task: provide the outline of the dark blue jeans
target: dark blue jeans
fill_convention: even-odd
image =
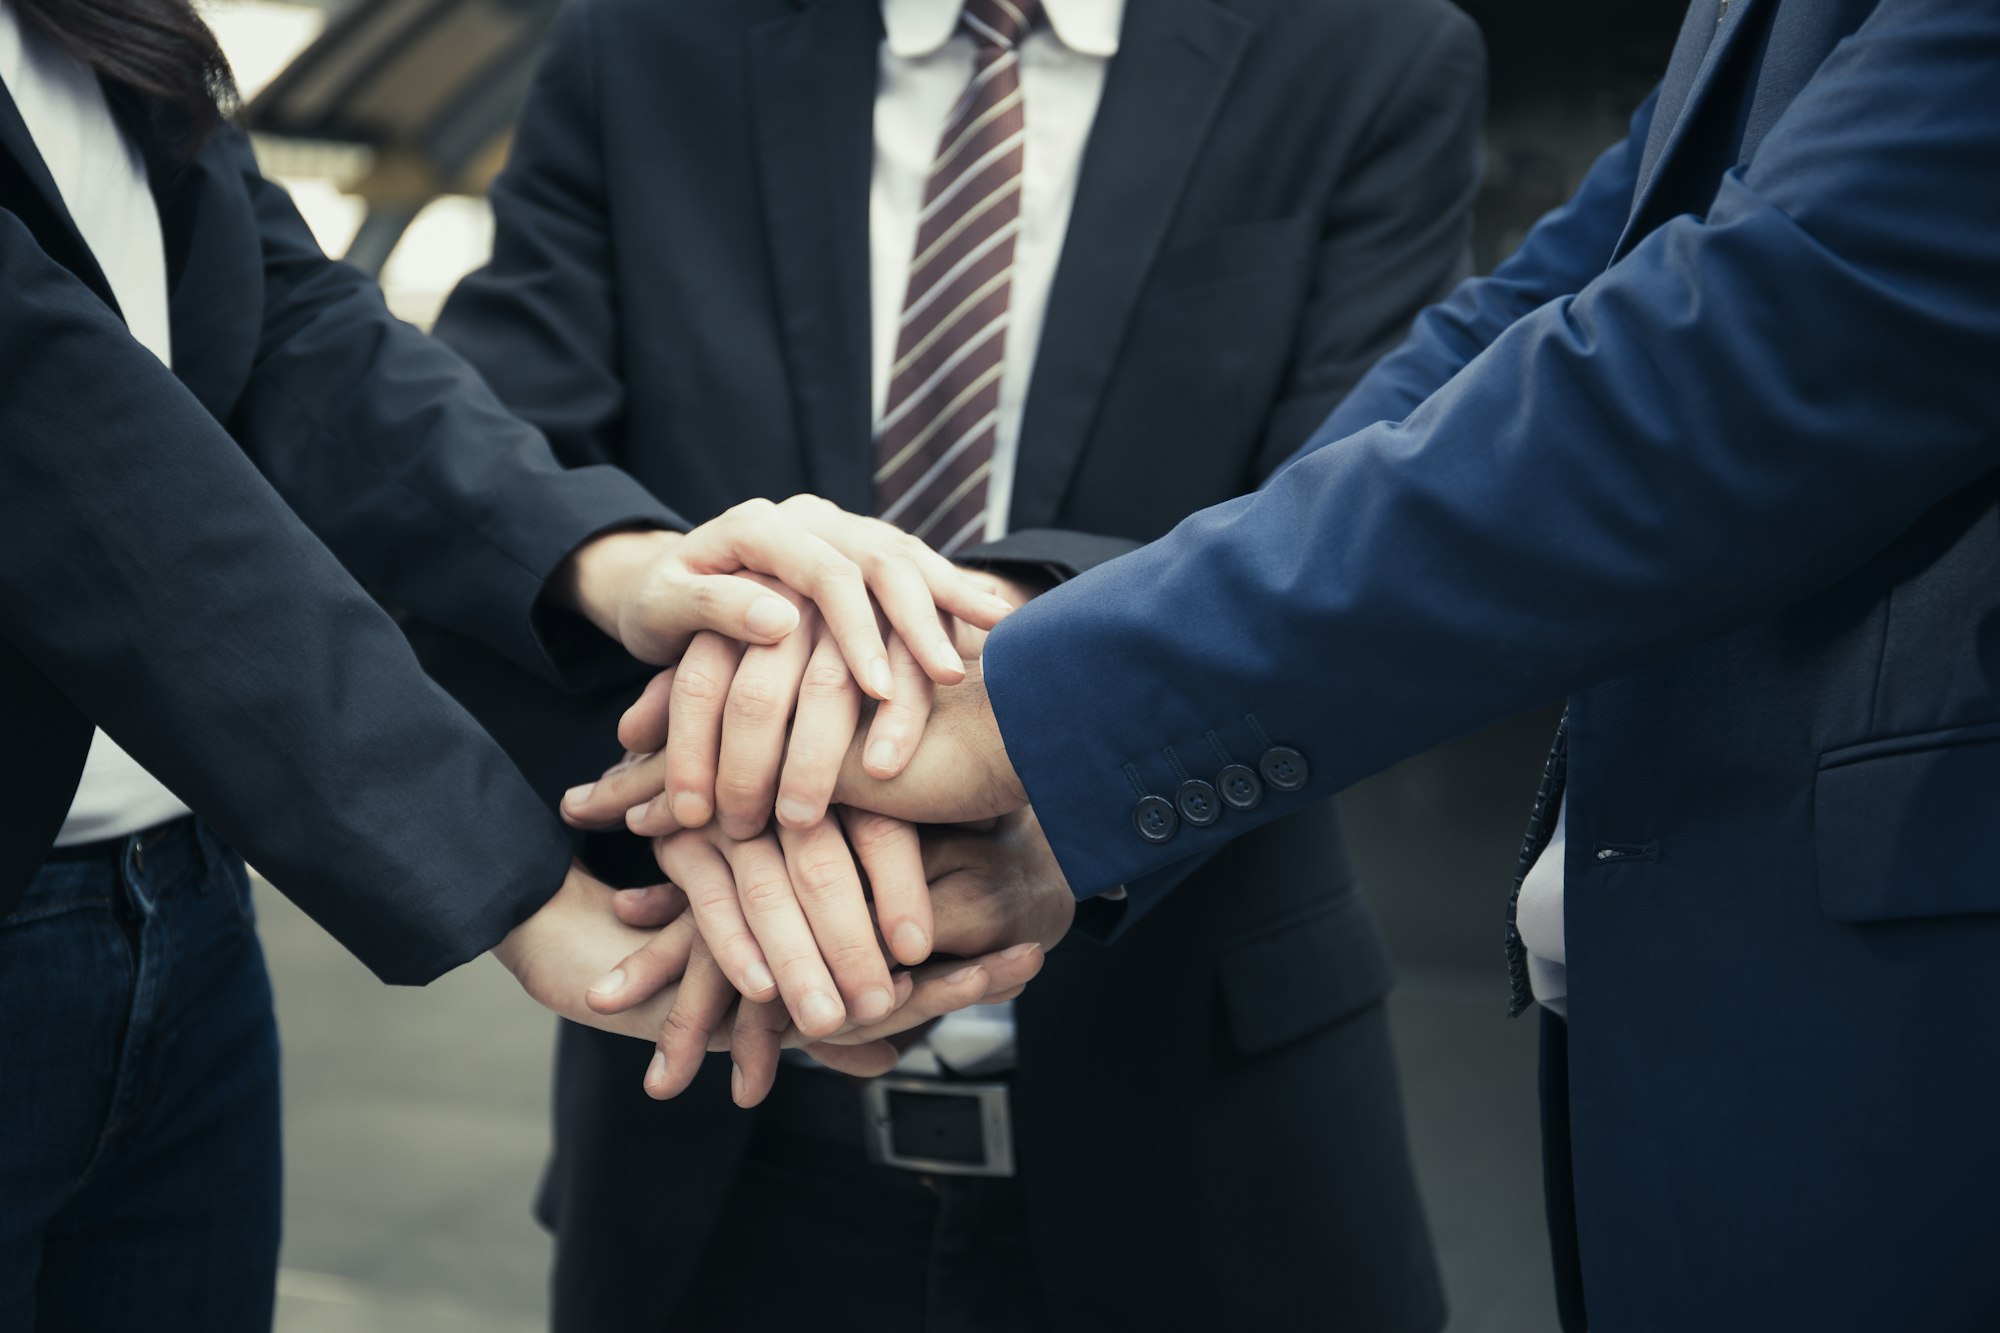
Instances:
[[[147,833],[50,858],[14,911],[0,922],[0,1329],[67,1333],[268,1330],[272,1319],[281,1200],[278,1047],[271,995],[242,862],[194,820],[181,820]]]

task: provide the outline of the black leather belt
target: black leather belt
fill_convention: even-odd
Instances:
[[[866,1081],[820,1070],[791,1067],[781,1069],[776,1086],[760,1113],[764,1125],[782,1132],[848,1147],[859,1144],[873,1163],[925,1174],[1010,1177],[1016,1173],[1011,1118],[1010,1086],[1006,1083],[889,1076]]]

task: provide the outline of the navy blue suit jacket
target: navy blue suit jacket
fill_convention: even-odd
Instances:
[[[1622,143],[1505,266],[1436,307],[1263,491],[1196,514],[1164,539],[1048,594],[1003,624],[986,649],[987,679],[1010,754],[1080,895],[1171,866],[1447,737],[1567,694],[1569,1093],[1583,1295],[1600,1329],[1989,1329],[2000,1325],[2000,1061],[2000,866],[1989,845],[2000,819],[2000,8],[1949,0],[1695,0],[1668,75]],[[1212,734],[1239,760],[1294,746],[1310,776],[1295,792],[1267,785],[1257,806],[1152,842],[1134,828],[1135,787],[1170,796],[1180,783],[1166,750],[1200,769]]]

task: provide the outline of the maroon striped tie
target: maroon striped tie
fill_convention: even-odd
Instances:
[[[874,478],[877,514],[950,554],[983,536],[993,458],[1019,205],[1025,131],[1015,46],[1039,17],[1040,0],[966,0],[960,21],[977,43],[972,81],[947,121],[925,193],[876,449]]]

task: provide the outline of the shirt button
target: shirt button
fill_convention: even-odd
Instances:
[[[1288,792],[1297,791],[1306,785],[1309,774],[1307,762],[1299,751],[1285,746],[1275,746],[1265,752],[1258,763],[1263,780],[1276,790]]]
[[[1157,795],[1148,795],[1137,802],[1133,808],[1132,817],[1135,829],[1146,841],[1157,844],[1166,842],[1174,836],[1179,824],[1179,817],[1172,803]]]
[[[1260,804],[1263,797],[1263,783],[1254,770],[1245,765],[1232,763],[1226,766],[1218,773],[1215,784],[1223,801],[1234,810],[1248,811]]]
[[[1204,827],[1212,824],[1220,817],[1221,803],[1214,787],[1200,779],[1189,779],[1182,784],[1176,794],[1176,805],[1180,816],[1191,826]]]

